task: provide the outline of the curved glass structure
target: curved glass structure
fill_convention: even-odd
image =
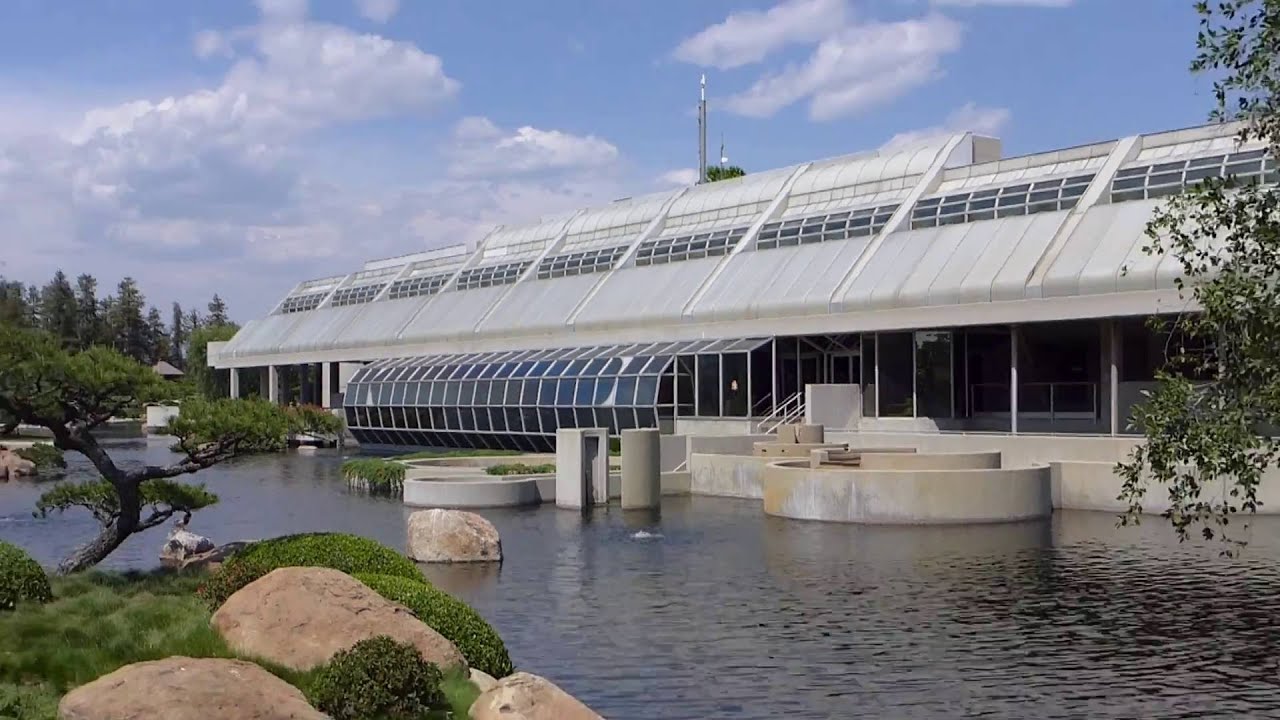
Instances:
[[[613,436],[626,429],[660,427],[662,420],[673,417],[677,402],[677,386],[676,377],[676,356],[713,357],[722,353],[742,353],[769,341],[758,339],[661,343],[417,357],[377,361],[359,370],[349,382],[344,403],[347,422],[353,435],[363,444],[502,449],[552,453],[557,428],[607,428]]]

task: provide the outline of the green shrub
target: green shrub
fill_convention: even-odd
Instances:
[[[469,457],[511,456],[525,454],[525,451],[482,449],[456,449],[454,450],[427,450],[393,456],[395,460],[404,461],[412,460]]]
[[[370,493],[398,497],[402,496],[406,467],[403,463],[377,458],[354,458],[344,462],[342,466],[342,474],[349,484],[369,491]]]
[[[22,549],[14,545],[0,541],[0,610],[11,610],[21,601],[31,601],[44,604],[53,598],[48,578],[43,568]]]
[[[432,586],[406,578],[374,574],[357,574],[355,577],[386,598],[410,609],[420,620],[452,642],[466,658],[470,666],[497,678],[505,677],[513,672],[513,666],[504,643],[495,630],[473,609],[461,601]]]
[[[28,447],[18,448],[13,451],[16,455],[34,463],[38,474],[50,471],[58,471],[66,468],[67,464],[61,451],[49,443],[36,443]]]
[[[550,474],[556,472],[556,465],[552,463],[540,464],[534,465],[522,463],[506,463],[487,467],[485,470],[486,474],[499,476],[518,475]]]
[[[283,567],[325,567],[350,574],[371,573],[395,576],[425,582],[420,570],[413,562],[398,552],[370,539],[342,533],[307,533],[280,537],[250,544],[228,560],[197,592],[215,610],[232,594],[246,585],[274,570]]]
[[[436,666],[424,660],[413,645],[399,642],[387,636],[377,636],[359,642],[347,650],[341,651],[316,673],[311,684],[311,699],[316,707],[336,720],[366,720],[372,718],[383,718],[387,720],[418,720],[434,709],[443,709],[445,701],[441,688],[442,674]]]

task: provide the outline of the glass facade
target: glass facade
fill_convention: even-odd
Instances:
[[[710,358],[719,367],[719,352],[737,355],[768,340],[694,341],[433,356],[385,360],[366,365],[349,381],[344,404],[348,427],[359,442],[369,444],[501,449],[541,452],[553,452],[558,428],[607,428],[612,436],[626,429],[660,427],[660,419],[674,417],[677,408],[693,401],[686,383],[677,383],[676,362],[678,357]],[[707,383],[713,393],[718,385]]]

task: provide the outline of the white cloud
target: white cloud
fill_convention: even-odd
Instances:
[[[846,0],[785,0],[766,11],[746,11],[730,14],[724,21],[708,27],[682,41],[672,53],[676,59],[697,65],[727,69],[758,62],[774,51],[790,44],[816,42],[845,23],[847,12]]]
[[[698,176],[698,170],[695,168],[681,168],[668,171],[659,176],[656,180],[657,184],[664,186],[673,186],[680,187],[693,185],[697,182]]]
[[[728,98],[726,105],[732,112],[753,117],[767,117],[788,106],[808,99],[810,117],[815,120],[828,120],[857,113],[890,101],[941,75],[941,57],[959,48],[963,29],[958,23],[941,15],[932,14],[922,18],[891,22],[873,22],[851,25],[822,40],[805,62],[791,65],[760,78],[749,88]]]
[[[401,0],[356,0],[357,8],[360,14],[367,19],[377,23],[386,23],[398,12]]]
[[[232,49],[230,41],[224,34],[215,30],[202,30],[196,34],[193,40],[193,49],[197,57],[204,59],[220,56],[232,56]]]
[[[447,153],[452,157],[449,174],[457,178],[506,177],[553,172],[596,169],[605,167],[617,161],[619,151],[614,145],[593,135],[576,135],[556,130],[546,130],[525,126],[510,131],[501,129],[484,117],[468,117],[460,121],[455,128],[453,142]]]
[[[885,150],[898,150],[908,147],[936,142],[959,133],[972,132],[982,135],[997,136],[1008,124],[1012,113],[1006,108],[982,107],[970,102],[950,113],[942,124],[896,134],[881,147]]]
[[[304,19],[308,12],[308,0],[254,0],[264,19],[277,21],[294,22]]]
[[[1011,7],[1025,7],[1058,8],[1072,6],[1075,0],[932,0],[934,5],[970,8],[984,6]]]

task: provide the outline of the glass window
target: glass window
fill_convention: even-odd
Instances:
[[[467,431],[475,431],[475,416],[471,407],[463,407],[458,410],[460,421],[460,429]]]
[[[556,404],[560,406],[572,406],[574,401],[575,380],[569,379],[563,379],[559,381],[556,399]]]
[[[557,427],[556,413],[554,408],[539,408],[537,412],[541,427],[542,434],[552,434],[556,431]]]
[[[557,428],[572,428],[576,426],[575,410],[572,408],[559,408],[556,410]]]
[[[459,384],[459,390],[458,405],[465,406],[474,404],[475,390],[475,381],[461,381]]]
[[[584,372],[585,375],[590,376],[599,376],[608,362],[608,360],[604,358],[597,358],[589,362]]]
[[[620,373],[624,364],[624,359],[620,357],[609,358],[608,363],[602,373],[605,375],[616,375]]]
[[[551,363],[548,373],[552,376],[559,376],[563,375],[568,366],[568,361],[559,360]]]
[[[615,395],[615,405],[620,406],[632,406],[635,402],[636,378],[632,377],[623,377],[618,379],[617,384],[617,391]]]
[[[732,417],[746,417],[748,413],[747,382],[747,355],[743,353],[723,354],[723,376],[721,380],[722,393],[724,401],[724,415]]]
[[[952,370],[953,366],[951,333],[943,331],[917,331],[915,335],[916,384],[915,388],[917,417],[952,418]]]
[[[592,378],[582,378],[578,382],[574,403],[579,406],[590,406],[593,400],[596,384],[596,380]]]
[[[459,392],[459,387],[460,383],[457,381],[448,381],[445,385],[445,389],[444,404],[448,406],[455,406],[458,404]]]
[[[868,417],[876,417],[876,391],[875,378],[876,356],[876,335],[872,333],[862,334],[861,349],[861,390],[862,394],[863,416]]]
[[[614,404],[613,392],[616,380],[613,378],[604,377],[599,379],[596,386],[594,402],[592,404],[596,406],[610,406]]]
[[[569,364],[567,374],[569,375],[576,376],[583,375],[589,361],[583,360],[574,360]]]
[[[720,386],[719,355],[698,355],[696,359],[697,379],[697,415],[705,417],[720,417]]]
[[[646,428],[654,428],[658,427],[656,411],[652,408],[637,408],[636,413],[637,427]]]
[[[491,388],[491,382],[484,380],[480,380],[475,383],[476,390],[475,391],[474,400],[472,404],[477,405],[487,405]]]
[[[641,356],[642,357],[632,357],[628,362],[622,374],[634,375],[640,373],[648,362],[650,358]]]
[[[539,381],[535,379],[528,379],[521,382],[521,387],[520,404],[526,406],[533,406],[537,404],[538,385]],[[516,384],[512,381],[512,385]]]
[[[478,408],[474,409],[476,429],[479,431],[488,431],[492,429],[489,417],[489,410],[486,408]]]
[[[659,376],[655,375],[645,375],[637,379],[637,390],[635,404],[639,406],[652,406],[657,402],[657,398],[659,382]]]
[[[556,381],[551,379],[545,379],[541,381],[539,395],[538,404],[544,406],[551,406],[555,404],[556,390]]]
[[[914,415],[913,390],[914,392],[913,333],[879,333],[877,339],[877,346],[879,365],[879,413],[881,417],[910,417]]]

